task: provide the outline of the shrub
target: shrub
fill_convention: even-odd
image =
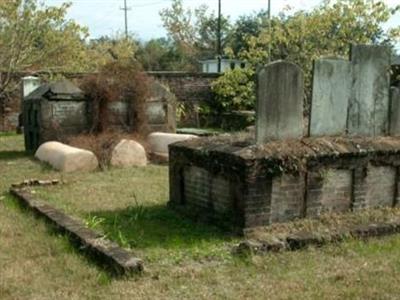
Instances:
[[[208,103],[212,111],[216,111],[220,113],[244,110],[253,110],[255,106],[255,90],[254,71],[251,69],[248,68],[244,69],[236,69],[226,72],[213,83],[212,88],[215,95],[215,99],[212,102]]]
[[[130,134],[112,131],[106,131],[99,134],[83,134],[69,137],[64,141],[68,144],[72,146],[88,150],[94,153],[98,159],[99,163],[101,169],[105,169],[109,166],[112,152],[115,146],[123,139],[127,139],[134,140],[138,142],[145,147],[146,151],[147,146],[144,140],[140,135],[136,134]]]
[[[146,74],[142,72],[140,65],[131,61],[123,60],[121,61],[116,61],[105,64],[100,70],[98,74],[89,76],[83,81],[81,87],[91,103],[91,112],[92,116],[90,133],[101,133],[110,130],[110,113],[108,105],[113,102],[126,102],[128,105],[127,120],[127,124],[121,124],[127,131],[143,135],[147,132],[147,122],[145,110],[146,108],[146,100],[150,93],[150,79]]]

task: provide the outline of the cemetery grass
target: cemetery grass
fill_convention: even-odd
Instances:
[[[60,175],[23,152],[23,138],[16,135],[0,135],[0,299],[186,299],[251,299],[396,299],[400,293],[400,235],[367,241],[351,240],[338,244],[317,248],[311,247],[302,251],[237,258],[230,255],[230,248],[241,239],[228,234],[210,225],[196,224],[167,209],[168,187],[167,166],[150,165],[146,168],[111,169],[106,172],[81,173]],[[72,247],[66,237],[57,233],[53,228],[18,205],[8,192],[9,185],[28,178],[59,179],[65,184],[48,188],[34,188],[35,192],[53,205],[85,220],[88,226],[103,231],[105,235],[132,251],[145,261],[145,271],[143,275],[126,278],[114,278]]]

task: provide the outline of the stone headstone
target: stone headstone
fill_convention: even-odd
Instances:
[[[114,147],[111,156],[110,165],[118,167],[130,167],[147,166],[147,159],[146,152],[143,146],[136,141],[123,139]]]
[[[347,60],[336,58],[321,58],[314,62],[313,78],[312,99],[311,115],[309,132],[310,136],[337,135],[346,133],[347,119],[347,112],[349,100],[351,93],[351,84],[352,80],[351,63]]]
[[[391,87],[390,92],[390,101],[391,105],[390,112],[390,135],[393,136],[400,136],[400,88],[395,87]]]
[[[376,136],[388,134],[389,125],[388,123],[389,109],[390,63],[390,53],[389,49],[383,46],[367,45],[353,45],[351,49],[351,60],[353,71],[352,95],[349,102],[348,131],[350,135],[371,136]]]
[[[303,71],[296,65],[292,63],[284,61],[278,61],[269,64],[264,67],[258,72],[257,83],[257,106],[256,129],[256,139],[258,144],[266,143],[271,140],[276,140],[290,138],[301,138],[303,131],[303,108],[304,86],[304,78]]]

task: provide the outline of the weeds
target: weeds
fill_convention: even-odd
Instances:
[[[86,227],[91,228],[89,229],[94,229],[98,228],[101,224],[105,222],[105,219],[97,216],[96,215],[92,216],[90,214],[88,218],[86,218],[85,223]]]

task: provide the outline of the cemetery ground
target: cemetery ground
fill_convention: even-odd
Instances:
[[[219,230],[213,226],[195,223],[168,209],[168,166],[152,165],[145,168],[111,169],[105,172],[60,174],[39,163],[24,152],[22,136],[0,134],[0,299],[167,299],[174,298],[213,299],[217,298],[234,299],[395,299],[400,293],[400,235],[364,241],[350,239],[342,243],[328,245],[320,248],[310,247],[302,251],[275,253],[259,256],[234,257],[229,250],[242,239]],[[7,193],[10,185],[29,178],[48,179],[56,178],[66,183],[44,188],[34,188],[35,193],[52,205],[85,220],[88,226],[102,231],[107,237],[132,250],[140,258],[144,260],[145,271],[142,275],[120,278],[113,277],[86,256],[73,247],[65,236],[58,233],[48,224],[17,204],[16,200]]]

